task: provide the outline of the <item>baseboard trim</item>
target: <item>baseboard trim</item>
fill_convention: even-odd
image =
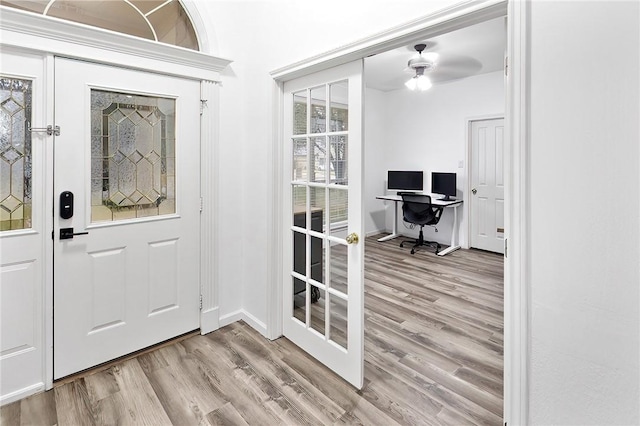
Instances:
[[[381,230],[375,230],[367,232],[365,234],[366,237],[370,237],[378,234],[385,233],[389,233],[391,232],[383,229]]]
[[[15,391],[5,395],[0,395],[0,406],[14,402],[27,397],[34,394],[45,390],[45,383],[41,382]]]
[[[243,310],[243,320],[262,335],[263,337],[267,338],[267,329],[266,324],[247,312]]]
[[[238,310],[220,317],[219,320],[219,326],[222,327],[239,321],[243,319],[243,310]]]
[[[264,322],[260,321],[254,316],[242,309],[236,311],[220,317],[219,324],[220,327],[223,327],[232,323],[237,322],[242,320],[257,331],[263,336],[267,339],[267,328]]]
[[[202,335],[209,333],[216,330],[220,328],[219,308],[215,307],[202,312],[200,318],[200,330]]]

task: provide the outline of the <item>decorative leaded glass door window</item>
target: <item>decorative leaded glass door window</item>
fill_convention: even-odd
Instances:
[[[31,80],[12,78],[2,76],[0,80],[0,231],[15,230],[31,228],[32,224],[32,179],[31,134],[28,129],[31,121],[32,86]]]
[[[112,221],[175,213],[175,100],[172,99],[91,89],[92,137],[91,141],[92,159],[92,187],[91,222]]]

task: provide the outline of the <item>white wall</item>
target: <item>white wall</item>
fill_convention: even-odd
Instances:
[[[368,154],[375,149],[381,150],[384,161],[378,164],[379,169],[369,170],[375,166],[367,162],[366,197],[371,192],[376,192],[373,196],[383,193],[386,183],[387,170],[423,170],[425,174],[425,192],[430,192],[432,171],[457,172],[457,197],[466,200],[467,170],[465,162],[469,119],[504,114],[505,100],[503,71],[499,71],[435,85],[426,92],[414,92],[407,90],[397,90],[383,93],[376,99],[380,105],[377,109],[384,108],[384,116],[373,124],[382,129],[370,129],[365,127],[365,144]],[[383,210],[386,214],[385,227],[379,228],[380,222],[367,221],[367,234],[376,230],[392,230],[394,203],[377,200],[374,204],[367,201],[366,218],[378,217]],[[425,238],[449,244],[453,225],[453,214],[448,208],[442,216],[437,233],[430,227],[424,227]],[[459,208],[460,224],[460,242],[464,245],[467,239],[467,224],[463,208]],[[406,235],[418,236],[418,229],[410,230],[404,227],[399,213],[398,231]],[[377,137],[373,142],[368,139],[373,134]],[[371,109],[367,103],[366,116]],[[459,161],[463,161],[463,167],[459,168]],[[378,143],[375,148],[369,142]]]
[[[531,18],[531,140],[530,157],[531,181],[531,371],[530,415],[532,424],[594,424],[605,425],[640,424],[639,359],[640,218],[639,107],[639,2],[595,2],[533,2]]]
[[[393,203],[387,203],[391,206],[385,207],[385,203],[374,198],[386,192],[386,179],[379,179],[386,171],[385,144],[389,143],[386,134],[386,125],[388,118],[388,110],[385,103],[386,93],[375,89],[365,89],[364,149],[364,174],[363,203],[365,222],[365,235],[372,235],[387,229],[387,208],[393,208]],[[365,75],[366,73],[366,60],[365,62]]]

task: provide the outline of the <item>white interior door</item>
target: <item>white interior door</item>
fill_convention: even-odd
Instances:
[[[43,379],[44,353],[43,298],[45,270],[48,264],[45,259],[45,245],[47,241],[47,207],[45,199],[45,187],[47,167],[47,148],[51,142],[51,137],[41,129],[46,127],[45,114],[45,65],[42,57],[15,52],[3,47],[0,53],[0,238],[0,379],[0,396],[3,402],[18,399],[33,391],[44,387]]]
[[[285,214],[283,218],[284,240],[283,330],[285,336],[359,389],[363,385],[364,311],[363,268],[364,250],[363,231],[362,194],[362,110],[363,98],[362,61],[357,61],[286,82],[284,86],[285,169],[290,173],[285,179]]]
[[[54,280],[54,378],[60,378],[198,328],[199,324],[199,211],[200,204],[199,143],[199,82],[66,59],[55,58],[55,117],[62,133],[55,139]]]
[[[504,118],[476,121],[471,122],[471,193],[470,197],[471,223],[471,247],[477,248],[499,253],[504,253],[504,144]]]

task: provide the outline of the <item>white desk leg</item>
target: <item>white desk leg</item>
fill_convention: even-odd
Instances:
[[[394,201],[394,216],[392,228],[392,233],[389,235],[378,239],[377,241],[382,242],[390,240],[400,236],[397,231],[397,220],[398,222],[397,205],[398,201]]]
[[[449,247],[443,250],[438,253],[439,256],[444,256],[456,250],[460,249],[460,245],[458,245],[458,228],[459,226],[457,216],[457,211],[458,205],[454,205],[454,217],[450,248]]]

